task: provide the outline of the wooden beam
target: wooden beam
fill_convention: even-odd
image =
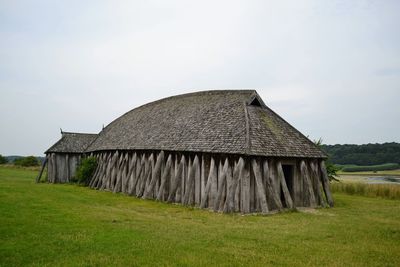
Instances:
[[[197,155],[196,154],[192,164],[192,165],[189,169],[187,184],[187,189],[184,196],[184,203],[185,205],[189,205],[192,204],[191,201],[192,198],[194,193],[194,185],[195,187],[194,181],[195,183],[196,170],[198,167],[199,163],[199,159]]]
[[[120,157],[117,165],[115,179],[112,183],[113,187],[113,191],[114,193],[123,191],[122,190],[122,175],[124,167],[126,156],[127,153],[123,153],[123,151],[120,155]]]
[[[194,191],[194,201],[196,205],[199,205],[201,200],[201,169],[202,163],[199,158],[197,160],[198,162],[196,166],[194,166],[195,170]],[[197,154],[196,157],[198,157]],[[203,158],[202,159],[203,161]]]
[[[66,159],[65,157],[66,165],[66,182],[70,182],[70,176],[69,161],[69,156],[70,155],[66,154]]]
[[[201,202],[202,196],[206,186],[207,180],[207,173],[206,173],[208,169],[206,166],[207,162],[205,154],[202,154],[201,169],[201,184],[199,200],[199,205]]]
[[[155,167],[153,171],[152,170],[151,180],[149,184],[144,193],[143,198],[146,199],[150,198],[150,196],[152,193],[154,189],[154,187],[161,174],[161,167],[162,163],[164,160],[164,151],[161,151],[158,155],[156,161]]]
[[[211,183],[210,193],[208,197],[208,207],[213,208],[218,192],[218,172],[220,172],[222,171],[222,167],[221,158],[218,156],[210,156],[214,158],[215,162],[215,176]]]
[[[286,205],[287,208],[292,209],[294,208],[293,202],[285,180],[284,174],[281,162],[279,160],[277,163],[278,178],[280,182],[282,190]]]
[[[228,156],[227,158],[226,156],[225,161],[221,171],[221,167],[220,170],[218,180],[219,184],[218,185],[218,190],[217,195],[215,201],[213,205],[213,209],[214,211],[218,211],[220,206],[220,202],[221,202],[223,197],[223,193],[225,189],[226,179],[226,175],[229,164]]]
[[[51,160],[51,153],[46,156],[46,157],[48,160],[47,178],[47,180],[50,184],[52,182],[51,180],[52,168],[53,168]]]
[[[212,183],[216,180],[217,173],[215,163],[214,157],[212,155],[211,157],[211,161],[210,166],[209,173],[206,186],[204,191],[202,195],[200,206],[202,208],[206,208],[207,203],[209,196]]]
[[[103,174],[101,178],[101,182],[99,184],[96,188],[97,189],[104,189],[106,186],[108,179],[109,176],[111,171],[110,172],[110,168],[111,162],[112,162],[114,157],[113,153],[109,152],[107,156],[107,159],[105,167]]]
[[[118,165],[119,155],[118,149],[113,156],[115,157],[112,163],[112,165],[110,165],[110,175],[107,179],[106,189],[111,190],[113,189],[113,181],[117,171],[116,169],[116,165]]]
[[[244,213],[250,213],[250,176],[249,163],[247,162],[245,162],[244,168],[242,173],[241,182],[241,212]]]
[[[100,188],[101,186],[102,181],[106,171],[107,164],[109,159],[110,153],[104,152],[103,153],[102,152],[103,156],[102,162],[100,166],[101,168],[98,174],[96,179],[93,183],[92,188],[96,189],[96,190]]]
[[[252,168],[253,166],[253,171],[255,178],[256,185],[256,189],[260,203],[261,208],[261,212],[265,214],[269,212],[268,204],[267,203],[265,190],[262,178],[261,169],[261,167],[258,161],[254,158],[251,160]]]
[[[224,187],[225,187],[221,200],[220,199],[219,211],[224,212],[225,207],[227,204],[228,199],[229,191],[231,188],[232,181],[233,177],[233,174],[232,165],[229,163],[233,162],[234,164],[234,161],[231,161],[229,158],[228,161],[228,167],[226,173],[226,183]]]
[[[126,152],[125,160],[124,161],[122,170],[121,185],[121,192],[123,193],[127,193],[128,189],[128,182],[129,176],[128,176],[130,160],[129,152]]]
[[[316,188],[318,198],[318,202],[322,207],[326,207],[327,205],[324,197],[322,191],[323,191],[323,187],[318,172],[318,166],[317,168],[318,163],[316,162],[311,162],[310,164],[312,172],[314,179],[317,183],[317,190]]]
[[[185,162],[185,157],[186,156],[182,155],[181,160],[175,173],[175,175],[172,186],[167,202],[169,202],[170,203],[175,201],[175,198],[178,187],[181,185],[181,181],[183,174],[182,176],[183,169]]]
[[[88,186],[91,188],[93,188],[95,183],[97,182],[98,178],[102,168],[102,164],[104,156],[102,152],[101,154],[97,154],[95,155],[96,161],[96,169],[94,173],[90,179]],[[68,166],[69,168],[69,163]]]
[[[37,177],[36,178],[36,183],[40,183],[39,182],[41,178],[46,165],[48,160],[47,155],[43,163],[42,164],[41,170],[40,171]]]
[[[224,208],[223,212],[226,213],[231,212],[235,210],[235,196],[237,195],[237,191],[238,185],[240,182],[240,176],[241,178],[240,172],[243,172],[244,165],[244,161],[242,157],[240,157],[238,162],[234,167],[233,175],[231,183],[228,189],[227,199]]]
[[[142,197],[144,193],[147,183],[151,176],[153,160],[153,154],[152,152],[148,159],[145,160],[145,176],[144,174],[143,179],[141,182],[140,188],[139,190],[138,197]]]
[[[164,195],[164,190],[165,186],[167,183],[167,178],[168,178],[170,174],[170,170],[172,165],[172,156],[173,155],[169,154],[164,171],[161,178],[161,182],[157,197],[157,200],[161,201]]]
[[[275,190],[277,187],[275,184],[275,178],[270,175],[271,171],[270,173],[269,163],[267,159],[266,158],[263,162],[263,173],[264,179],[266,186],[266,193],[269,198],[278,210],[281,210],[283,207],[280,197],[280,193]]]
[[[126,194],[131,194],[134,181],[136,180],[136,172],[137,158],[137,154],[135,151],[129,161],[129,168],[127,176],[127,184],[128,182],[127,190]]]
[[[136,179],[133,184],[133,186],[131,190],[131,195],[135,194],[135,196],[138,196],[139,194],[142,177],[143,177],[145,172],[145,168],[146,160],[145,155],[143,152],[141,159],[137,158],[137,166],[135,172],[136,170]]]
[[[325,163],[324,161],[321,161],[320,165],[322,180],[323,189],[325,193],[329,206],[332,207],[334,206],[334,202],[331,194],[329,185],[329,181],[326,168]]]
[[[308,169],[304,160],[302,160],[300,164],[301,173],[301,177],[305,180],[306,188],[307,195],[309,196],[308,200],[310,208],[311,207],[316,207],[317,205],[315,197],[315,192],[314,194],[313,186],[311,182],[309,173]]]

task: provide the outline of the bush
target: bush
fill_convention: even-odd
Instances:
[[[8,163],[8,162],[7,158],[6,158],[0,154],[0,164],[4,164]]]
[[[97,161],[95,157],[87,157],[82,160],[81,163],[77,169],[75,177],[77,182],[82,184],[86,184],[89,180],[93,174],[97,166]]]
[[[326,164],[327,174],[330,181],[338,181],[337,177],[337,173],[340,169],[335,165],[328,160],[327,159]]]
[[[400,165],[396,163],[388,163],[386,164],[377,165],[367,166],[355,166],[357,165],[344,167],[342,169],[343,172],[352,172],[371,171],[379,171],[392,170],[399,169],[400,167]]]
[[[18,166],[27,167],[35,166],[39,166],[40,164],[39,160],[36,157],[32,156],[27,156],[29,157],[24,157],[18,158],[14,160],[14,165]]]

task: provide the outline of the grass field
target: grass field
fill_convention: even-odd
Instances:
[[[400,266],[400,201],[338,194],[334,194],[336,208],[276,214],[269,216],[257,216],[225,215],[202,210],[142,200],[118,194],[97,191],[72,185],[34,184],[35,171],[0,167],[0,266],[204,266],[356,266]]]

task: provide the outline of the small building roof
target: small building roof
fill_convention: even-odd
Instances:
[[[49,153],[83,153],[92,142],[96,139],[98,135],[96,134],[80,133],[66,132],[62,132],[62,136],[60,140],[58,141],[45,152],[46,154]]]
[[[217,90],[192,93],[170,97],[146,104],[130,111],[115,120],[102,130],[95,141],[88,147],[87,151],[122,150],[160,150],[240,154],[245,155],[291,157],[325,158],[326,156],[315,144],[266,106],[255,90]]]

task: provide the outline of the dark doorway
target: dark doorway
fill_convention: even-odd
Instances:
[[[285,165],[282,165],[284,176],[288,189],[292,198],[293,198],[293,187],[294,171],[294,167],[293,165],[289,165],[283,164]]]

